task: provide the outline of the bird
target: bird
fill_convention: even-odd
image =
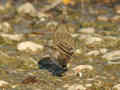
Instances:
[[[69,33],[69,29],[66,25],[62,25],[59,27],[58,28],[55,32],[53,36],[53,45],[54,51],[55,51],[53,56],[57,59],[58,63],[64,68],[68,68],[69,62],[72,60],[69,60],[73,57],[75,48],[75,42],[71,35],[70,31]]]

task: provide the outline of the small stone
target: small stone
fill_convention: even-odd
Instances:
[[[80,66],[75,66],[77,67],[73,68],[73,70],[77,76],[77,74],[81,75],[81,71],[86,70],[90,70],[91,72],[94,68],[90,65],[78,65]]]
[[[97,37],[90,37],[86,39],[86,43],[87,45],[92,44],[97,42],[101,42],[103,40],[101,38]]]
[[[89,88],[90,87],[92,87],[92,84],[89,83],[84,85]]]
[[[120,90],[120,84],[116,84],[118,85],[114,85],[112,89],[113,90]]]
[[[7,34],[4,33],[0,34],[0,36],[6,39],[6,38],[10,40],[17,41],[19,41],[23,39],[23,35],[21,34]]]
[[[1,80],[0,81],[0,88],[8,87],[9,85],[9,83],[5,81]]]
[[[109,17],[105,16],[100,15],[102,16],[97,16],[97,20],[100,21],[108,22],[109,21]]]
[[[45,18],[46,16],[46,18],[50,17],[50,15],[42,12],[38,12],[37,16],[39,17],[37,18]]]
[[[53,21],[47,23],[47,28],[53,28],[53,29],[57,27],[58,23],[59,22]]]
[[[29,53],[29,50],[33,52],[37,52],[39,49],[41,51],[45,48],[43,46],[30,41],[24,41],[26,42],[22,42],[18,44],[17,49],[20,51],[28,51]]]
[[[75,84],[74,84],[67,89],[69,90],[87,90],[83,85]]]
[[[87,53],[86,55],[89,56],[93,56],[91,55],[96,56],[97,56],[101,54],[103,54],[107,52],[107,49],[103,48],[98,50],[93,50]]]
[[[107,14],[108,12],[108,10],[103,8],[98,10],[96,8],[96,12],[94,9],[94,14],[101,15]],[[99,5],[99,7],[100,7],[100,6]]]
[[[9,32],[13,31],[13,29],[11,25],[7,22],[4,22],[0,24],[0,31],[3,32]]]
[[[33,5],[30,3],[28,2],[18,7],[18,10],[17,10],[19,14],[28,14],[32,16],[37,16],[37,11]]]
[[[82,50],[80,49],[76,49],[74,54],[76,55],[80,55],[82,52]]]
[[[118,15],[117,15],[111,18],[112,23],[113,22],[120,22],[120,16]]]
[[[115,5],[114,9],[117,14],[120,14],[120,5]]]
[[[62,87],[67,88],[71,85],[67,84],[66,84]]]
[[[4,6],[0,4],[0,11],[4,11],[5,9],[5,7]]]
[[[79,40],[86,40],[86,39],[91,37],[91,35],[86,34],[82,34],[79,36]]]
[[[79,34],[75,33],[76,34],[71,34],[72,37],[75,38],[79,37]]]
[[[14,6],[12,1],[10,0],[8,0],[5,5],[6,10],[7,9],[10,9],[14,7],[12,6]]]
[[[115,57],[120,57],[120,50],[115,50],[117,51],[112,51],[103,55],[102,57],[108,60],[114,60]]]
[[[95,28],[91,27],[87,27],[89,28],[82,28],[78,31],[80,32],[85,33],[95,33]]]
[[[89,52],[85,55],[89,56],[93,56],[91,55],[96,56],[100,54],[101,53],[97,50],[93,50]]]
[[[106,48],[102,48],[98,51],[102,54],[104,54],[109,50]]]

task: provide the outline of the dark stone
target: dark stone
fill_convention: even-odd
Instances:
[[[54,75],[57,76],[62,76],[65,71],[67,71],[67,68],[64,68],[57,63],[57,62],[49,57],[45,57],[41,59],[38,63],[40,69],[46,69]]]

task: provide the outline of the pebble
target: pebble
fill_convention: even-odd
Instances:
[[[21,34],[7,34],[3,33],[1,34],[0,35],[0,36],[6,39],[6,38],[14,41],[21,41],[23,39],[23,35]]]
[[[120,50],[114,50],[116,51],[112,51],[103,55],[102,57],[108,60],[112,60],[116,57],[120,57]]]
[[[37,16],[39,17],[37,18],[42,18],[42,19],[50,17],[50,15],[48,14],[46,14],[42,12],[38,12]]]
[[[82,34],[79,36],[79,40],[85,40],[90,37],[92,36],[87,34]]]
[[[13,31],[13,29],[11,25],[7,22],[4,22],[0,24],[0,31],[3,32],[9,32]]]
[[[87,45],[92,44],[97,42],[101,42],[103,40],[101,38],[97,37],[88,37],[90,38],[86,38],[86,42],[85,42]]]
[[[91,33],[89,34],[94,33],[95,33],[95,28],[91,27],[87,27],[89,28],[82,28],[79,30],[77,31],[84,33]]]
[[[89,52],[85,55],[89,56],[93,56],[91,55],[96,56],[97,56],[101,53],[97,50],[93,50]]]
[[[105,48],[104,48],[97,50],[93,50],[87,53],[86,55],[89,56],[93,56],[91,55],[95,56],[98,56],[99,54],[103,54],[107,52],[108,50]]]
[[[79,75],[81,78],[82,74],[81,71],[86,70],[92,71],[94,69],[93,66],[89,65],[79,65],[75,67],[74,66],[73,70],[75,73],[75,75]]]
[[[76,34],[71,34],[72,37],[75,38],[79,37],[79,34],[75,33]]]
[[[84,85],[88,88],[93,86],[92,85],[91,83],[90,83]]]
[[[12,9],[14,5],[13,4],[12,2],[8,0],[5,5],[5,8],[8,9]]]
[[[75,84],[74,84],[67,89],[69,90],[87,90],[83,85]]]
[[[117,14],[120,14],[120,5],[115,5],[114,9]]]
[[[19,14],[28,14],[32,16],[36,16],[37,15],[37,11],[33,5],[30,3],[28,2],[18,7],[18,10],[17,10]]]
[[[20,51],[29,51],[29,50],[33,52],[37,52],[38,50],[42,51],[44,48],[42,45],[34,43],[35,42],[29,41],[24,41],[26,42],[22,42],[17,45],[17,49]]]
[[[120,90],[120,84],[116,84],[118,85],[114,85],[112,88],[112,90]]]
[[[5,9],[5,7],[4,6],[0,4],[0,11],[4,11]]]
[[[97,16],[97,18],[95,18],[99,21],[109,22],[107,21],[109,21],[109,17],[101,15],[102,16]]]
[[[3,88],[9,86],[9,83],[5,81],[1,80],[0,81],[0,88]]]
[[[74,54],[77,55],[78,55],[82,54],[82,50],[80,49],[76,49]]]
[[[118,15],[116,15],[112,17],[111,20],[113,22],[120,22],[120,16]]]

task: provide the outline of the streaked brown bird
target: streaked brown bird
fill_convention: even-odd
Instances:
[[[70,60],[74,54],[75,44],[75,42],[71,35],[71,33],[69,31],[68,27],[65,25],[61,25],[56,31],[53,36],[53,47],[55,51],[53,56],[56,57],[56,58],[58,62],[63,68],[67,68],[69,64],[69,62],[72,60]]]

